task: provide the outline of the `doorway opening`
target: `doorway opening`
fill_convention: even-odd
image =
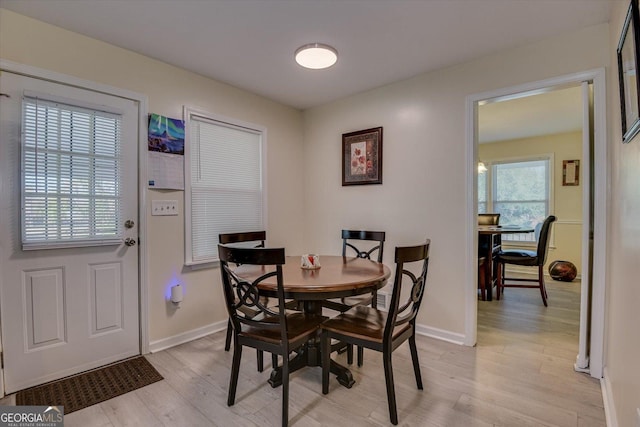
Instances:
[[[602,376],[603,327],[604,323],[604,287],[606,215],[606,153],[604,100],[605,96],[604,70],[595,70],[471,96],[467,98],[467,174],[468,252],[468,289],[465,345],[475,345],[477,338],[478,316],[477,283],[477,213],[493,211],[511,212],[513,216],[523,212],[532,217],[553,214],[559,217],[554,233],[549,261],[571,257],[580,270],[581,276],[580,290],[579,341],[575,365],[576,370],[586,372],[597,378]],[[502,192],[497,196],[496,187],[511,188],[518,183],[508,183],[497,176],[506,169],[524,164],[528,160],[547,165],[547,190],[526,203],[519,203],[522,194],[510,198]],[[579,181],[562,186],[565,161],[580,161]],[[549,110],[553,107],[559,111],[553,114],[544,132],[539,131],[543,122],[535,116],[534,109]],[[515,123],[516,106],[529,110],[522,125],[511,130],[504,123]],[[480,160],[489,171],[479,176],[477,166]],[[572,126],[561,128],[572,113],[574,117]],[[506,245],[526,245],[532,243],[507,241]],[[577,239],[580,243],[580,249],[570,243]],[[479,144],[492,140],[500,140],[491,144]],[[506,215],[507,223],[516,220]],[[509,295],[517,294],[519,290],[510,290]],[[539,137],[542,132],[554,136]],[[544,181],[545,172],[540,172],[541,180]],[[501,137],[494,129],[500,129]]]

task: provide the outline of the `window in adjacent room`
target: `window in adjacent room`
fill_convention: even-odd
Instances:
[[[486,171],[478,175],[478,213],[487,213],[487,175]]]
[[[533,158],[491,162],[487,172],[478,178],[478,212],[493,212],[502,214],[500,220],[501,225],[512,225],[533,227],[542,222],[551,212],[551,188],[552,155],[546,155]],[[503,240],[520,241],[535,241],[534,233],[524,234],[503,235]]]
[[[185,261],[187,265],[208,263],[218,261],[218,235],[222,233],[264,230],[264,212],[263,147],[266,131],[259,126],[219,117],[185,108],[187,138],[185,148]]]

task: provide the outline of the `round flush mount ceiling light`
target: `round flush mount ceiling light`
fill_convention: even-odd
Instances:
[[[315,69],[322,69],[330,67],[337,62],[337,51],[332,47],[324,44],[316,43],[312,43],[299,47],[295,53],[295,59],[298,64],[306,68]]]

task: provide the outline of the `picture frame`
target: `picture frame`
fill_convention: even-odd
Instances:
[[[621,107],[621,123],[622,127],[623,143],[628,143],[640,130],[640,80],[637,75],[640,69],[638,59],[638,54],[640,47],[640,16],[638,10],[638,0],[631,0],[627,13],[618,45],[617,50],[618,72]]]
[[[383,136],[383,127],[377,127],[343,134],[342,137],[342,186],[376,184],[382,184]]]
[[[580,160],[564,160],[562,167],[562,186],[579,186],[579,178]]]

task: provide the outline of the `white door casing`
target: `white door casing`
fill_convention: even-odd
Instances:
[[[592,219],[591,176],[592,157],[591,152],[591,109],[591,84],[583,81],[581,85],[583,109],[582,144],[582,175],[583,179],[582,192],[583,205],[582,210],[583,223],[582,228],[582,246],[581,263],[583,267],[581,273],[581,290],[579,347],[574,368],[578,371],[589,372],[588,322],[590,317],[590,289],[592,281],[591,274],[592,234]]]
[[[22,94],[27,90],[85,105],[103,105],[122,114],[122,221],[133,220],[134,226],[123,231],[123,236],[138,240],[138,103],[132,100],[2,71],[0,85],[5,96],[0,99],[0,249],[1,280],[0,311],[5,365],[4,384],[8,393],[126,358],[140,353],[138,246],[114,245],[23,251],[21,239],[21,177],[20,173]]]
[[[477,338],[477,291],[476,270],[477,226],[476,216],[477,197],[476,193],[477,183],[475,172],[477,168],[477,102],[490,99],[506,98],[537,91],[545,91],[551,88],[577,86],[590,81],[593,89],[593,185],[591,189],[593,196],[593,269],[591,273],[592,289],[591,299],[588,303],[591,317],[581,315],[580,324],[580,338],[587,336],[584,331],[589,330],[588,345],[580,344],[580,350],[588,346],[588,354],[579,353],[576,365],[581,370],[587,370],[579,365],[588,360],[588,371],[593,378],[601,378],[603,373],[605,332],[605,298],[607,238],[607,184],[608,170],[606,122],[606,91],[605,70],[601,68],[506,88],[470,95],[466,98],[466,154],[465,163],[467,175],[466,182],[466,243],[467,286],[466,297],[464,345],[475,346]],[[589,247],[590,242],[583,235],[582,248]],[[588,227],[589,217],[583,217],[583,228]],[[584,178],[584,187],[588,186],[589,180]],[[583,204],[589,203],[589,198],[583,198]],[[581,306],[581,311],[585,310],[585,306]],[[587,157],[582,162],[587,163]]]

